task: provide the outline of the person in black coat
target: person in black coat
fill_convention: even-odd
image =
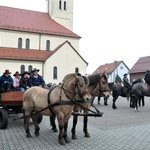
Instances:
[[[22,74],[20,81],[20,88],[22,92],[26,91],[30,86],[29,85],[29,77],[30,73],[26,71]]]
[[[42,76],[38,74],[39,70],[39,69],[34,68],[31,72],[32,74],[30,76],[29,83],[30,87],[34,86],[38,86],[43,87],[45,86],[45,82]]]

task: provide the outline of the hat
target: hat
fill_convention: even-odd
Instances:
[[[22,77],[26,74],[30,75],[31,74],[27,71],[25,71],[22,73]]]
[[[18,71],[17,70],[13,76],[15,76],[19,75],[20,77],[21,73],[20,75]]]
[[[39,69],[35,68],[30,72],[32,73],[36,71],[40,72],[39,71]]]
[[[10,74],[12,73],[8,71],[10,70],[5,70],[4,74]]]
[[[126,73],[122,76],[126,76],[128,74]]]

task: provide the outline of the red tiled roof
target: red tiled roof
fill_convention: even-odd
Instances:
[[[75,49],[71,44],[70,42],[66,40],[66,41],[59,45],[52,51],[38,50],[24,49],[12,48],[0,47],[0,59],[16,60],[33,61],[45,61],[61,48],[64,44],[68,43],[81,59],[88,65],[88,64],[83,58]]]
[[[46,61],[54,52],[55,51],[50,51],[34,50],[20,49],[12,48],[8,48],[0,47],[0,59],[16,60],[20,60],[33,61]]]
[[[27,10],[20,9],[8,7],[2,6],[0,6],[0,29],[5,29],[19,31],[29,32],[36,33],[40,33],[56,35],[72,37],[76,38],[80,38],[81,37],[61,25],[56,22],[52,19],[51,18],[48,13],[39,12]]]
[[[139,59],[130,70],[129,73],[135,73],[146,72],[146,70],[150,70],[150,56],[145,56],[147,57],[143,57],[139,58]]]
[[[116,68],[122,61],[115,61],[115,62],[107,64],[107,63],[103,65],[101,65],[91,74],[99,74],[104,72],[104,71],[108,74],[112,73]]]

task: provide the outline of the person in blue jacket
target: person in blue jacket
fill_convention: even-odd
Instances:
[[[8,71],[10,70],[5,70],[5,71],[1,77],[0,78],[0,89],[1,93],[6,92],[8,92],[12,91],[13,83],[13,78],[9,75],[12,73]]]
[[[29,82],[30,87],[34,86],[38,86],[43,87],[45,86],[45,82],[42,76],[38,74],[39,70],[40,69],[35,68],[30,72],[33,74],[30,75]]]

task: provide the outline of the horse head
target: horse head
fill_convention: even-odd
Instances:
[[[108,98],[110,95],[110,90],[108,84],[107,75],[104,73],[100,74],[96,74],[88,76],[88,77],[90,81],[90,86],[95,85],[93,86],[94,88],[94,92],[93,90],[94,95],[103,96],[106,98]]]
[[[85,99],[83,100],[88,101],[90,102],[92,98],[92,97],[88,90],[89,81],[87,77],[81,75],[81,74],[72,73],[67,75],[66,75],[63,80],[65,90],[66,89],[68,89],[69,92],[68,93],[72,94],[72,98],[74,95],[76,99]]]

